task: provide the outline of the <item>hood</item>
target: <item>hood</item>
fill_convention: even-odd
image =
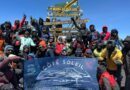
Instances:
[[[129,42],[130,42],[130,36],[127,36],[124,40],[124,41]]]

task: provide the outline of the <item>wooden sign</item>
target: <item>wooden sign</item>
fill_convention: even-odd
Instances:
[[[52,25],[65,24],[69,24],[74,23],[70,20],[64,20],[66,21],[62,21],[50,22],[44,22],[44,25]],[[88,19],[80,19],[75,21],[78,23],[84,23],[88,22]]]
[[[80,16],[80,14],[78,13],[64,13],[56,12],[58,13],[53,13],[50,15],[48,16],[53,17],[73,17]]]

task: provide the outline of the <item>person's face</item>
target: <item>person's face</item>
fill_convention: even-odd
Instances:
[[[125,41],[124,44],[125,48],[130,49],[130,42]]]
[[[38,34],[36,33],[38,32],[34,31],[33,30],[32,35],[36,36]]]
[[[42,31],[43,33],[47,33],[46,29],[43,29]]]
[[[82,40],[79,36],[76,40],[78,41],[76,42],[82,42]]]
[[[42,53],[43,52],[45,51],[44,47],[40,46],[39,45],[39,49]]]
[[[103,28],[103,32],[106,33],[107,32],[107,28],[105,28],[107,27]]]
[[[29,48],[25,47],[27,48],[24,48],[24,52],[27,53],[29,52]]]
[[[111,36],[115,38],[118,36],[117,33],[111,33]]]
[[[61,43],[63,43],[63,39],[61,38],[59,38],[58,42]]]
[[[84,23],[82,23],[81,26],[84,30],[85,28],[86,27]]]
[[[113,46],[111,44],[107,44],[107,48],[108,50]]]
[[[54,38],[51,38],[50,37],[49,42],[53,42],[54,40]]]
[[[6,23],[5,26],[6,29],[11,29],[11,25],[8,23]]]
[[[10,38],[13,38],[14,34],[12,31],[10,34]]]
[[[112,52],[114,50],[114,46],[110,43],[108,44],[107,45],[107,50]]]
[[[31,25],[35,25],[36,24],[35,20],[32,20],[31,23]]]
[[[8,55],[13,54],[13,49],[8,49],[6,53]]]
[[[43,25],[43,20],[40,19],[39,22],[40,25]]]
[[[100,51],[102,50],[102,46],[100,45],[98,45],[97,50]]]
[[[90,31],[91,31],[95,30],[94,26],[90,26]]]
[[[18,19],[16,22],[15,20],[15,25],[18,26],[19,26],[19,22],[20,23]]]
[[[24,35],[25,37],[29,37],[29,32],[27,30]]]
[[[89,58],[93,57],[92,56],[92,54],[88,53],[86,53],[85,56]]]
[[[48,18],[46,18],[46,22],[50,22],[50,19]]]
[[[63,50],[62,53],[63,56],[66,56],[67,54],[67,52]]]

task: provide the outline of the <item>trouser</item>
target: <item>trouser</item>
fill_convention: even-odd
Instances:
[[[14,72],[9,70],[10,71],[8,71],[4,73],[5,75],[9,81],[9,83],[10,81],[13,85],[15,89],[18,85],[18,79],[15,73]]]
[[[104,77],[103,79],[104,85],[103,83],[103,87],[101,86],[100,90],[120,90],[119,85],[116,83],[118,82],[116,82],[114,87],[113,88],[110,84],[110,80],[109,82],[108,79]]]
[[[14,69],[15,75],[16,75],[18,80],[22,78],[23,76],[23,70],[21,69]]]
[[[120,87],[122,77],[120,76],[122,75],[118,74],[119,73],[115,70],[108,70],[109,73],[115,77],[118,84]]]
[[[121,69],[121,77],[122,75],[121,85],[119,86],[124,87],[125,87],[126,77],[125,71],[123,66]],[[130,85],[130,84],[129,83],[129,85]]]
[[[13,85],[9,83],[10,84],[5,84],[1,86],[0,85],[0,90],[14,90]]]
[[[130,75],[127,75],[126,77],[125,90],[130,90]]]
[[[20,80],[19,78],[19,87],[22,88],[23,88],[23,82],[24,84],[23,79],[22,77]]]

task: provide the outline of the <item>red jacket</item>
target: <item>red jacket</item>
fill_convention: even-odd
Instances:
[[[13,25],[12,30],[15,30],[21,28],[23,25],[26,19],[26,17],[23,17],[22,21],[20,23],[18,28],[17,27],[14,22],[14,27]]]
[[[110,37],[110,32],[105,32],[107,33],[101,32],[101,35],[105,34],[105,37],[102,39],[105,41],[109,39]]]
[[[65,45],[61,43],[58,43],[56,44],[55,53],[59,55],[61,54],[63,49],[65,46]]]

